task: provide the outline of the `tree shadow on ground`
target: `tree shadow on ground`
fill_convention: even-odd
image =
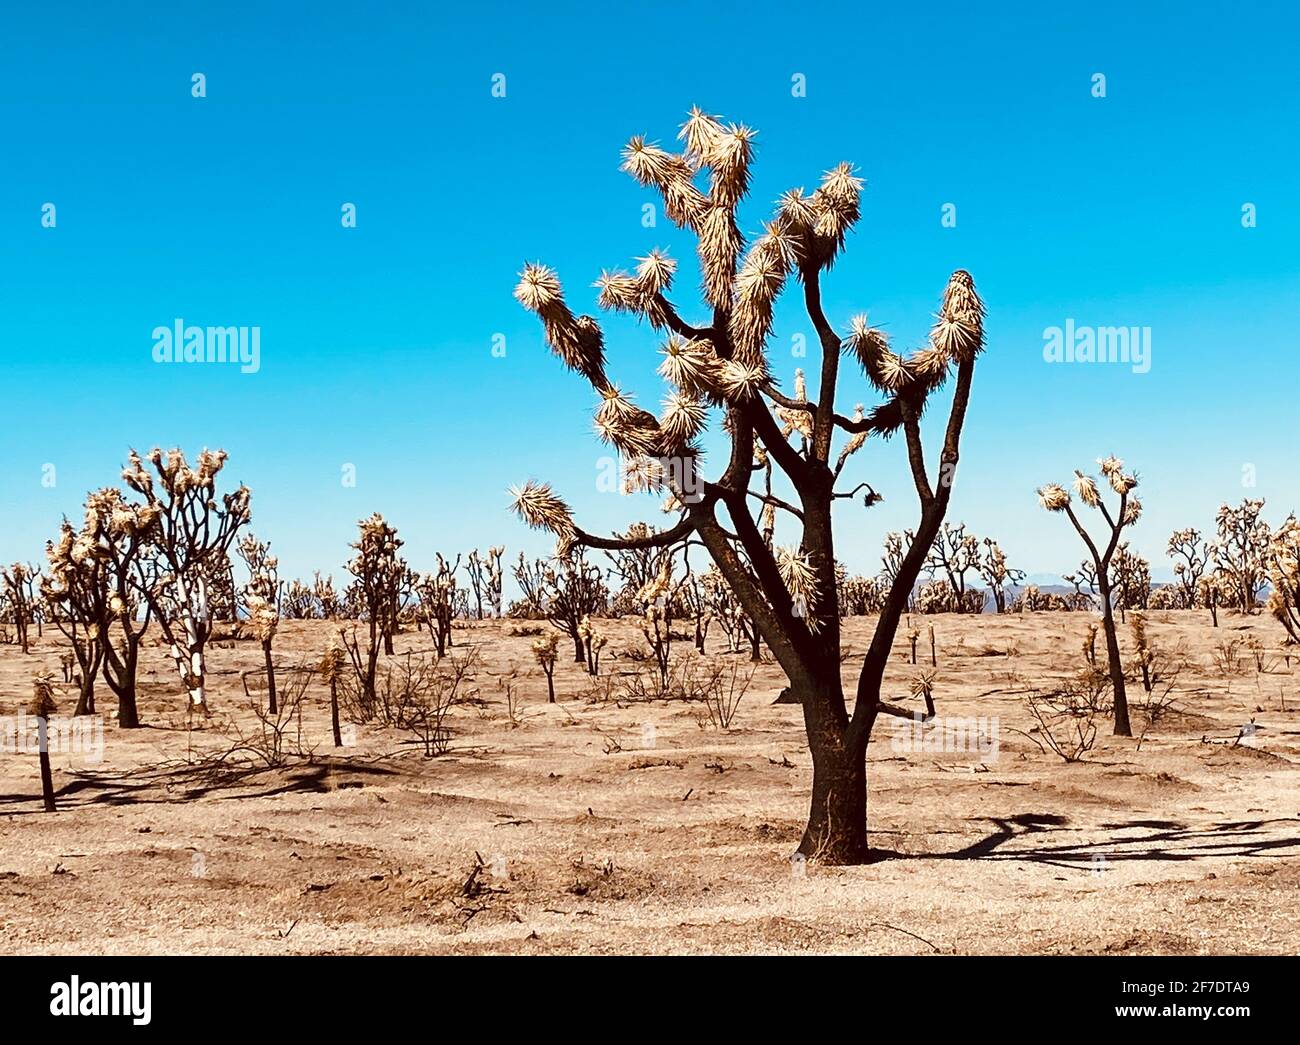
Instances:
[[[172,804],[215,795],[220,800],[242,800],[296,793],[322,793],[363,785],[356,777],[390,777],[401,773],[398,768],[370,763],[339,762],[330,760],[276,766],[241,764],[166,764],[123,773],[80,771],[55,793],[61,811],[97,805],[120,806],[143,804]],[[0,815],[14,816],[44,813],[39,794],[0,794]]]
[[[993,831],[969,845],[947,852],[908,853],[885,849],[872,849],[876,859],[991,860],[1037,863],[1077,871],[1093,871],[1098,865],[1134,861],[1187,862],[1214,857],[1300,856],[1300,818],[1275,818],[1188,825],[1177,821],[1138,819],[1072,828],[1068,817],[1057,814],[1024,813],[1011,817],[971,817],[967,823],[993,825]],[[1070,836],[1082,831],[1093,832],[1099,829],[1112,833],[1104,842],[1092,838],[1072,840]]]

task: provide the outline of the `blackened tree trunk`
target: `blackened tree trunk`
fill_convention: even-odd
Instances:
[[[1098,591],[1102,605],[1103,625],[1107,645],[1108,669],[1113,691],[1114,723],[1113,735],[1128,737],[1132,736],[1127,699],[1125,678],[1112,605],[1110,584],[1102,572],[1099,576]]]
[[[95,689],[95,679],[93,675],[83,670],[80,682],[79,698],[73,716],[94,715],[96,710],[94,693]]]
[[[828,737],[812,747],[814,771],[809,819],[797,852],[809,858],[836,865],[864,864],[870,857],[867,834],[866,805],[867,798],[865,752]]]
[[[136,696],[139,634],[134,634],[127,638],[125,648],[116,648],[106,645],[103,666],[103,677],[118,700],[118,711],[117,720],[118,728],[128,729],[140,727]]]
[[[57,812],[48,747],[48,719],[40,716],[37,720],[38,731],[39,761],[44,806],[45,812]]]
[[[275,674],[272,656],[272,644],[269,639],[262,642],[268,690],[268,712],[273,715],[278,714],[278,704]]]
[[[330,679],[330,692],[331,722],[334,746],[337,748],[342,746],[338,696],[338,685],[337,678],[333,674]]]

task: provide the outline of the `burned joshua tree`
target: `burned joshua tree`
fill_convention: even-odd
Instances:
[[[104,656],[104,642],[108,634],[110,595],[106,562],[89,537],[78,535],[66,518],[61,525],[59,540],[47,542],[46,551],[50,571],[41,577],[41,593],[49,617],[58,629],[69,641],[78,671],[80,692],[74,715],[95,714],[95,684]]]
[[[69,637],[81,672],[81,689],[76,714],[95,712],[94,687],[96,667],[118,700],[117,721],[120,729],[140,726],[136,696],[136,678],[140,644],[153,615],[145,595],[150,571],[146,561],[150,558],[155,525],[162,510],[155,505],[127,502],[120,490],[109,488],[87,495],[84,525],[77,531],[65,519],[57,540],[47,543],[48,573],[42,589],[57,626]]]
[[[1021,584],[1026,576],[1026,571],[1009,567],[1005,554],[996,541],[986,537],[983,541],[984,552],[977,568],[985,581],[992,595],[997,613],[1004,613],[1007,609],[1007,587]]]
[[[475,619],[483,619],[485,614],[485,604],[488,616],[500,617],[502,608],[502,558],[505,547],[490,547],[485,557],[480,555],[476,548],[466,556],[466,569],[474,599]]]
[[[122,475],[125,483],[142,496],[155,516],[150,534],[151,563],[154,573],[144,592],[170,649],[181,679],[189,695],[191,711],[207,712],[204,654],[212,628],[209,596],[211,580],[228,562],[228,555],[240,527],[250,519],[250,491],[243,485],[217,499],[216,478],[228,457],[223,450],[201,452],[197,468],[191,468],[179,448],[165,452],[155,447],[148,456],[156,478],[133,449]]]
[[[703,321],[686,320],[668,297],[677,263],[658,250],[641,259],[634,274],[607,273],[599,280],[601,306],[640,316],[667,337],[660,373],[671,386],[660,418],[636,406],[606,373],[602,330],[594,318],[572,313],[554,271],[541,265],[526,266],[515,296],[541,319],[548,341],[562,361],[589,381],[598,397],[597,431],[633,464],[644,488],[666,491],[678,522],[660,532],[630,539],[589,534],[577,526],[566,503],[547,486],[532,481],[515,491],[515,508],[527,523],[555,533],[561,555],[581,546],[610,550],[667,547],[692,534],[700,540],[790,680],[791,695],[801,703],[814,769],[811,809],[800,852],[837,864],[867,861],[865,754],[874,724],[882,712],[881,683],[901,614],[948,507],[976,358],[984,345],[983,308],[969,273],[956,271],[947,286],[928,345],[909,357],[892,352],[884,335],[859,317],[846,338],[834,329],[822,309],[820,284],[858,219],[861,184],[847,163],[832,169],[813,193],[787,192],[759,238],[747,247],[736,214],[749,185],[753,132],[693,110],[682,131],[685,152],[675,155],[635,137],[626,148],[624,168],[642,184],[660,190],[668,218],[696,235],[706,303]],[[862,667],[851,714],[840,682],[840,628],[831,507],[838,498],[857,498],[857,490],[836,491],[836,438],[903,433],[921,515],[915,538],[903,554]],[[813,399],[780,393],[769,369],[768,343],[777,296],[796,283],[822,350]],[[846,349],[885,401],[858,421],[836,411],[841,354]],[[922,446],[920,414],[955,368],[955,389],[936,473],[931,474]],[[710,482],[700,476],[697,438],[715,412],[730,443],[722,473]],[[750,483],[767,456],[793,489],[793,501],[771,499]],[[801,535],[779,552],[764,538],[764,510],[781,512]]]
[[[1124,528],[1135,523],[1141,515],[1141,502],[1130,493],[1138,484],[1136,476],[1123,473],[1123,462],[1112,456],[1099,461],[1100,470],[1120,499],[1114,514],[1106,506],[1095,479],[1077,471],[1073,485],[1075,492],[1083,503],[1101,514],[1111,532],[1103,550],[1101,551],[1073,511],[1071,494],[1059,484],[1048,484],[1038,490],[1039,501],[1048,511],[1065,512],[1091,554],[1107,645],[1109,673],[1113,690],[1114,714],[1114,735],[1131,736],[1123,666],[1117,636],[1113,610],[1115,601],[1112,589],[1112,563]]]
[[[444,656],[451,642],[452,627],[455,617],[458,593],[456,575],[460,562],[460,556],[454,562],[448,562],[440,553],[436,553],[437,571],[418,576],[412,586],[419,601],[420,613],[426,623],[435,642],[439,657]]]
[[[358,640],[355,627],[349,632],[344,628],[340,633],[355,675],[358,702],[368,712],[373,706],[375,695],[376,668],[381,646],[392,638],[385,630],[395,613],[401,583],[407,572],[406,563],[398,553],[404,542],[397,536],[397,531],[377,512],[370,517],[358,522],[359,538],[349,546],[357,553],[344,567],[353,577],[360,612],[366,624],[366,641],[363,647]]]
[[[925,562],[925,568],[930,577],[942,573],[946,579],[951,593],[951,605],[945,608],[954,612],[969,613],[981,613],[987,597],[982,592],[967,586],[967,574],[980,571],[980,546],[978,538],[968,533],[964,523],[953,526],[945,522],[936,537]]]
[[[16,562],[6,568],[0,568],[0,579],[3,583],[3,603],[14,623],[17,643],[25,654],[29,652],[29,626],[36,618],[38,602],[35,589],[38,582],[39,572],[22,562]]]
[[[521,553],[513,572],[527,606],[569,635],[574,644],[574,663],[585,664],[588,657],[581,629],[584,619],[604,611],[608,605],[609,595],[601,570],[586,561],[581,549],[575,549],[547,561],[540,559],[530,564]]]
[[[1207,568],[1209,557],[1209,549],[1195,528],[1186,528],[1174,532],[1170,537],[1167,546],[1167,553],[1173,561],[1173,568],[1176,580],[1177,601],[1180,608],[1190,609],[1198,606],[1198,593],[1201,579]]]
[[[37,675],[34,680],[32,697],[27,708],[27,714],[36,719],[38,734],[38,755],[44,807],[46,812],[57,812],[49,753],[49,719],[57,709],[53,696],[52,680],[46,675]]]
[[[1262,499],[1244,499],[1239,506],[1221,505],[1216,517],[1216,539],[1208,546],[1218,579],[1223,604],[1233,606],[1243,612],[1253,612],[1257,606],[1261,591],[1266,586],[1270,536],[1269,525],[1260,517],[1265,503]]]
[[[1268,612],[1282,624],[1286,631],[1288,644],[1300,644],[1300,525],[1295,516],[1291,514],[1273,534],[1270,541],[1268,575],[1272,589],[1267,604]]]
[[[243,599],[250,628],[262,647],[268,696],[268,710],[271,715],[278,715],[278,707],[275,672],[272,654],[272,646],[279,622],[282,586],[278,576],[278,559],[270,554],[270,542],[260,542],[251,532],[238,541],[237,549],[249,572],[249,580],[243,591]]]

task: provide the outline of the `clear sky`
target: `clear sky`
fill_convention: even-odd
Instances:
[[[253,488],[254,530],[280,552],[284,577],[340,568],[357,519],[379,509],[402,531],[413,566],[488,543],[541,553],[551,543],[506,513],[508,483],[550,478],[589,530],[608,530],[657,513],[655,501],[597,492],[591,390],[549,355],[537,324],[510,296],[521,262],[540,259],[558,268],[576,310],[595,311],[593,278],[659,245],[684,261],[676,302],[698,318],[689,240],[665,220],[644,228],[642,205],[654,199],[618,169],[620,147],[634,133],[669,143],[693,103],[760,132],[746,231],[757,230],[778,195],[846,159],[868,180],[861,223],[823,288],[833,323],[864,309],[904,347],[919,345],[950,271],[969,268],[988,306],[989,350],[980,362],[951,516],[1001,540],[1013,563],[1035,572],[1068,572],[1083,551],[1065,521],[1038,509],[1033,488],[1113,451],[1140,472],[1146,513],[1132,540],[1164,572],[1163,542],[1175,526],[1210,528],[1219,502],[1265,496],[1272,523],[1300,505],[1293,442],[1300,304],[1300,79],[1293,53],[1300,19],[1287,4],[1068,5],[673,3],[635,4],[208,4],[44,4],[0,17],[0,310],[4,400],[0,423],[0,559],[37,559],[63,513],[76,517],[86,490],[115,482],[128,446],[226,447],[229,477]],[[885,494],[883,505],[841,511],[837,550],[853,569],[876,572],[883,532],[916,522],[901,443],[868,444],[849,472]],[[261,327],[260,369],[154,363],[152,330],[176,322]],[[1044,328],[1065,324],[1151,328],[1151,368],[1043,362]],[[657,409],[657,335],[623,318],[606,323],[612,374]],[[792,336],[810,327],[795,307],[782,308],[772,365],[788,389],[793,377]],[[842,408],[875,401],[857,375],[844,384]],[[356,205],[356,228],[342,227],[343,204]],[[56,227],[42,227],[43,204],[55,204]],[[193,74],[206,77],[206,98],[192,97]],[[1257,227],[1243,228],[1244,204],[1256,206]],[[947,203],[956,205],[956,228],[940,224]],[[505,75],[505,97],[492,97],[493,74]]]

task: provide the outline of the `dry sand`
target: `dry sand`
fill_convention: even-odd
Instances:
[[[805,818],[811,774],[799,707],[772,703],[785,679],[772,663],[762,665],[730,731],[712,729],[697,704],[594,702],[587,675],[561,657],[557,704],[549,706],[525,636],[507,634],[516,622],[476,622],[456,631],[456,643],[480,645],[479,706],[454,709],[451,752],[428,761],[403,734],[374,725],[356,727],[353,745],[335,750],[330,739],[326,689],[311,686],[304,728],[314,759],[222,776],[202,770],[194,756],[221,748],[230,718],[250,726],[238,672],[260,665],[260,647],[246,640],[210,651],[212,719],[187,729],[182,690],[161,647],[144,651],[140,731],[106,730],[102,762],[63,752],[53,756],[59,813],[42,812],[36,756],[6,752],[0,760],[0,944],[6,953],[683,953],[744,952],[967,953],[1296,953],[1300,948],[1300,696],[1274,621],[1225,615],[1216,631],[1202,612],[1150,614],[1154,645],[1191,652],[1172,712],[1138,741],[1111,737],[1107,721],[1085,762],[1066,764],[1016,731],[1033,727],[1020,687],[1048,687],[1081,665],[1086,614],[914,618],[937,631],[939,715],[997,719],[998,753],[898,751],[890,740],[898,720],[883,720],[869,753],[871,842],[890,855],[866,867],[840,868],[790,862]],[[16,715],[40,666],[60,677],[58,636],[48,630],[29,655],[0,645],[0,715]],[[285,622],[275,648],[282,666],[321,655],[334,627],[326,622]],[[1270,647],[1265,670],[1224,674],[1212,662],[1216,644],[1251,633]],[[523,672],[521,725],[511,726],[493,676],[514,667]],[[640,643],[632,624],[612,622],[605,672],[631,668],[623,651]],[[911,701],[904,626],[887,681],[892,700]],[[845,642],[860,655],[874,620],[847,621]],[[404,634],[397,649],[429,649],[428,635]],[[1265,729],[1245,744],[1232,742],[1251,717]],[[850,652],[843,669],[851,682],[861,658]],[[62,686],[60,710],[71,711],[75,695]],[[480,855],[486,866],[464,887]],[[101,711],[113,703],[100,683]]]

